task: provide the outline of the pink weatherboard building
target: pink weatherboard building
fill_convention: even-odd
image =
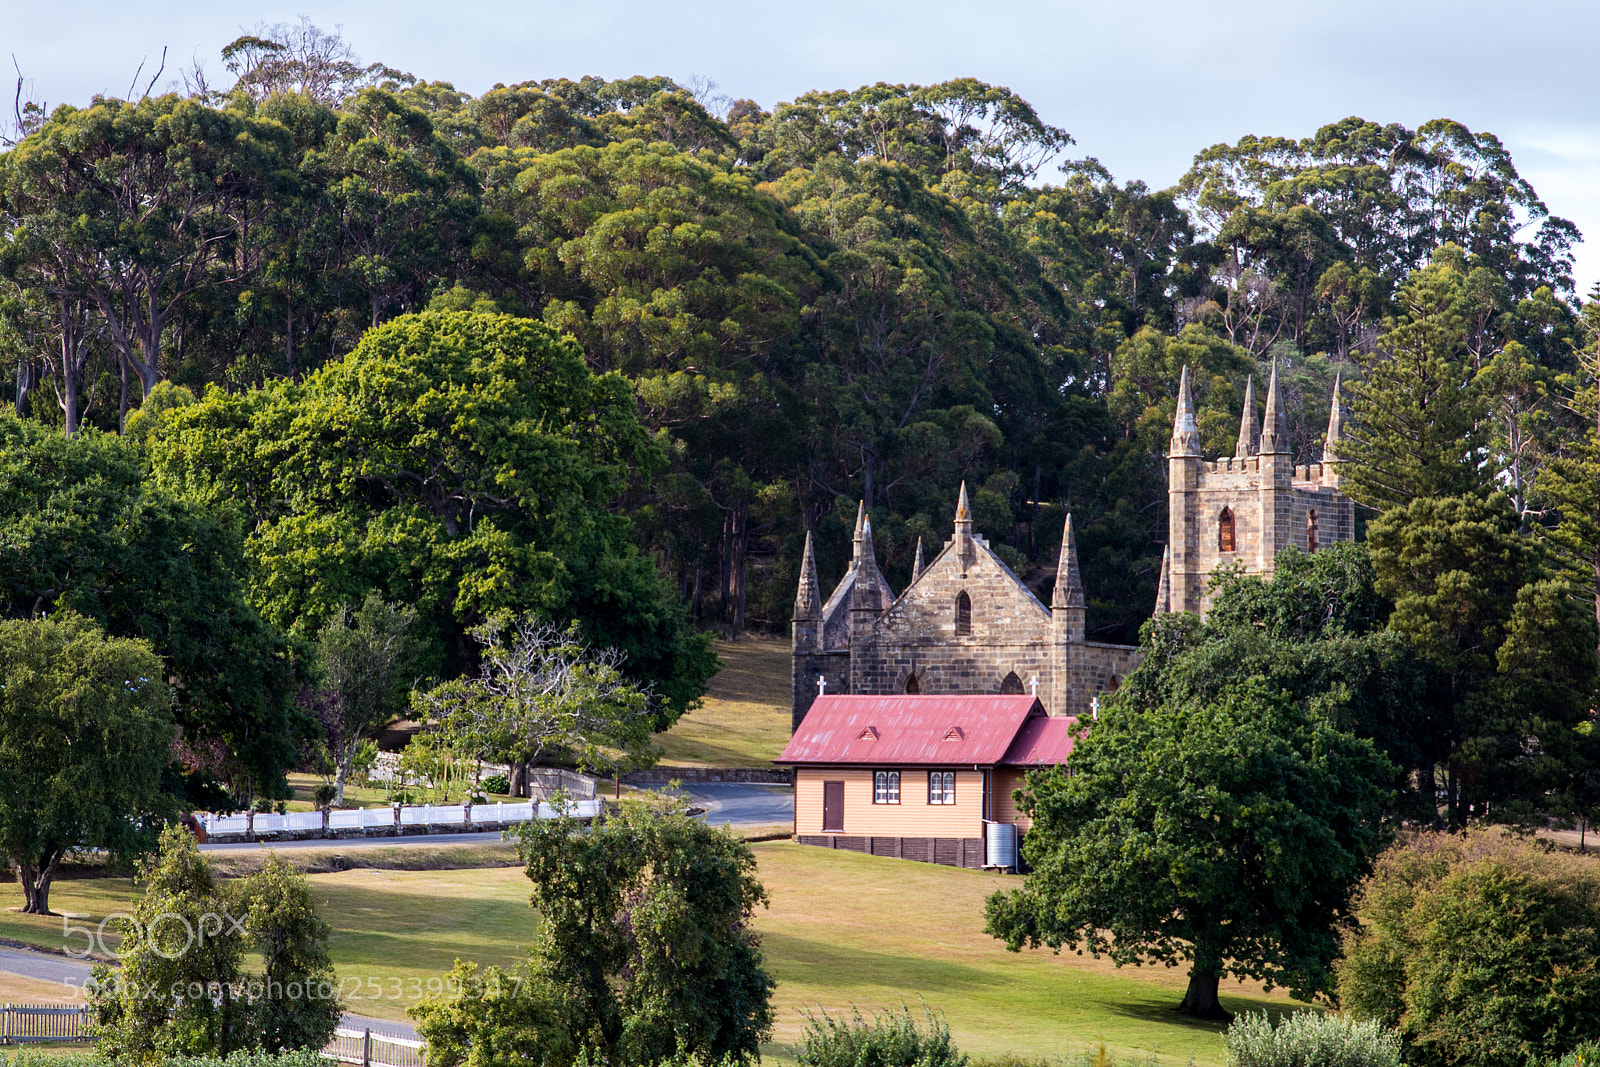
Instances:
[[[792,765],[795,779],[794,834],[800,843],[963,867],[1015,867],[1017,837],[1028,828],[1027,818],[1018,813],[1013,796],[1028,769],[1064,764],[1073,747],[1076,718],[1048,716],[1037,697],[1009,695],[823,696],[817,697],[777,763]]]

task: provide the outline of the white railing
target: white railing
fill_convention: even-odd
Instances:
[[[381,827],[391,827],[395,825],[395,816],[393,807],[375,808],[335,809],[328,812],[328,830],[355,829],[369,829]]]
[[[474,823],[499,823],[527,821],[536,817],[534,803],[527,801],[518,802],[474,805],[471,810],[471,818]]]
[[[314,834],[342,830],[395,830],[405,827],[464,827],[478,825],[501,825],[556,818],[559,813],[550,801],[521,801],[478,805],[450,804],[330,810],[325,816],[322,811],[223,815],[196,813],[208,836],[240,834],[267,835],[288,832],[310,832]],[[576,818],[595,818],[603,811],[604,799],[567,800],[566,812]]]
[[[359,1064],[363,1067],[424,1067],[423,1042],[398,1036],[376,1033],[369,1029],[358,1029],[339,1027],[323,1052],[324,1056],[342,1063]]]

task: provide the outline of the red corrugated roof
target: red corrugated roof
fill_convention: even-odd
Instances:
[[[1022,724],[1001,763],[1005,765],[1024,766],[1058,766],[1066,763],[1075,743],[1072,731],[1077,724],[1076,717],[1029,718]]]
[[[992,765],[1000,761],[1030,716],[1044,716],[1043,708],[1033,696],[868,696],[830,695],[818,697],[776,763],[878,764],[885,765]]]

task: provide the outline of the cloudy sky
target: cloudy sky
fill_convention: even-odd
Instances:
[[[220,76],[217,49],[258,22],[289,21],[304,13],[325,30],[339,25],[360,55],[477,93],[496,83],[554,76],[655,74],[710,77],[729,96],[754,98],[766,108],[810,89],[850,88],[877,81],[928,83],[966,75],[1011,87],[1076,137],[1078,154],[1096,156],[1117,175],[1161,187],[1174,183],[1199,149],[1251,133],[1300,137],[1347,114],[1412,126],[1442,116],[1499,136],[1549,207],[1593,237],[1577,254],[1580,291],[1600,280],[1600,5],[1592,1],[1415,0],[1215,0],[1206,4],[1147,0],[1057,0],[1053,3],[849,0],[767,3],[732,0],[565,0],[452,0],[323,0],[266,0],[253,4],[0,0],[0,50],[14,54],[35,95],[51,103],[83,101],[96,91],[124,94],[141,59],[149,56],[148,76],[166,45],[170,71],[197,58]]]

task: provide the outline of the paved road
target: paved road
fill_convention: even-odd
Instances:
[[[0,946],[0,972],[41,981],[62,984],[60,999],[65,1000],[73,999],[75,990],[81,990],[91,975],[92,963],[58,955]],[[359,1029],[370,1027],[374,1032],[411,1038],[416,1036],[414,1028],[406,1022],[379,1019],[353,1014],[345,1014],[342,1025]]]
[[[765,824],[792,824],[794,796],[792,787],[741,783],[694,783],[682,789],[706,809],[705,820],[714,825],[730,824],[736,827]]]

